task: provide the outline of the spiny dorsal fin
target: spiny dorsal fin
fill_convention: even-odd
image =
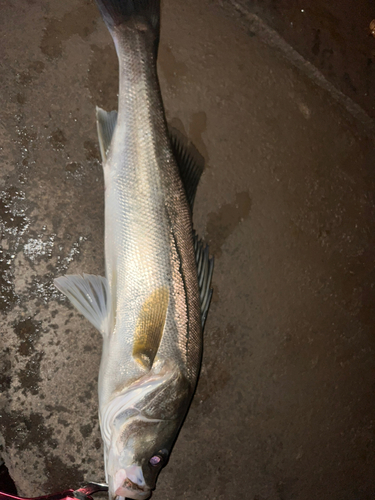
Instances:
[[[67,275],[55,279],[54,283],[58,290],[65,294],[80,313],[86,317],[99,331],[104,336],[108,335],[112,332],[113,326],[113,320],[110,307],[111,301],[110,292],[107,279],[100,276],[83,274],[83,276],[79,275]]]
[[[114,131],[116,126],[117,120],[117,111],[114,110],[110,112],[107,112],[101,108],[97,107],[96,106],[97,129],[99,142],[103,165],[105,164],[107,158],[107,154],[109,149]]]
[[[151,293],[142,306],[141,310],[138,317],[134,338],[133,351],[133,358],[146,369],[150,370],[158,350],[163,333],[165,324],[169,300],[169,293],[167,287],[161,287]]]
[[[199,181],[204,169],[204,160],[193,144],[188,141],[178,130],[170,127],[169,130],[172,150],[179,168],[180,175],[185,188],[187,198],[192,210]]]
[[[198,281],[200,293],[202,328],[204,327],[205,322],[211,299],[213,291],[210,287],[213,272],[214,262],[214,257],[209,258],[209,249],[207,245],[194,234],[194,245],[196,260],[198,275]]]

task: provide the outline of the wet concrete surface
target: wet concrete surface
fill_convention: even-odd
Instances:
[[[372,135],[329,95],[268,45],[230,7],[207,0],[164,1],[159,70],[168,121],[192,139],[207,164],[196,198],[195,225],[215,254],[214,295],[206,327],[203,367],[197,393],[169,464],[161,475],[153,498],[284,500],[298,499],[367,500],[375,498],[374,403],[375,344],[374,321],[375,280],[374,259],[374,141]],[[102,450],[97,414],[97,378],[101,349],[100,335],[53,289],[52,278],[67,272],[103,273],[103,184],[95,126],[95,103],[109,110],[116,107],[117,61],[110,37],[91,1],[75,0],[63,2],[20,0],[12,3],[1,1],[1,172],[0,199],[1,233],[0,275],[2,324],[0,370],[1,397],[0,452],[20,494],[32,496],[77,486],[84,480],[104,480]]]
[[[320,70],[328,80],[357,103],[373,118],[375,117],[375,73],[374,69],[375,55],[375,30],[371,28],[371,23],[375,17],[375,3],[369,0],[342,0],[338,2],[322,0],[296,0],[292,2],[284,0],[229,0],[234,6],[239,6],[252,14],[260,17],[264,22],[275,30],[300,54]]]

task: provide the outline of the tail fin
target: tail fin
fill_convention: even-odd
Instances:
[[[132,19],[139,19],[147,22],[153,30],[159,32],[160,16],[160,0],[96,0],[98,7],[107,26],[110,31]]]

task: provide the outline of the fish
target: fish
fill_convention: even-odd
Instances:
[[[100,108],[96,110],[98,136],[103,166],[105,196],[105,277],[88,274],[62,276],[54,280],[55,285],[103,336],[103,343],[98,385],[100,429],[103,441],[105,474],[109,489],[109,498],[144,500],[152,494],[160,471],[167,463],[195,391],[202,359],[202,333],[212,295],[211,282],[214,264],[207,247],[193,231],[192,212],[196,190],[204,167],[202,158],[189,141],[168,126],[165,114],[156,67],[160,30],[160,0],[95,0],[113,39],[119,62],[118,110],[109,112]]]

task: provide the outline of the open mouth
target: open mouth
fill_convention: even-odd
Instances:
[[[140,486],[133,482],[128,478],[126,478],[124,482],[123,487],[131,490],[143,492],[145,493],[146,492],[144,488],[140,487]]]
[[[150,494],[150,489],[146,487],[142,487],[132,481],[128,477],[124,481],[123,485],[116,490],[116,495],[115,500],[120,497],[132,499],[140,499],[147,498]]]

